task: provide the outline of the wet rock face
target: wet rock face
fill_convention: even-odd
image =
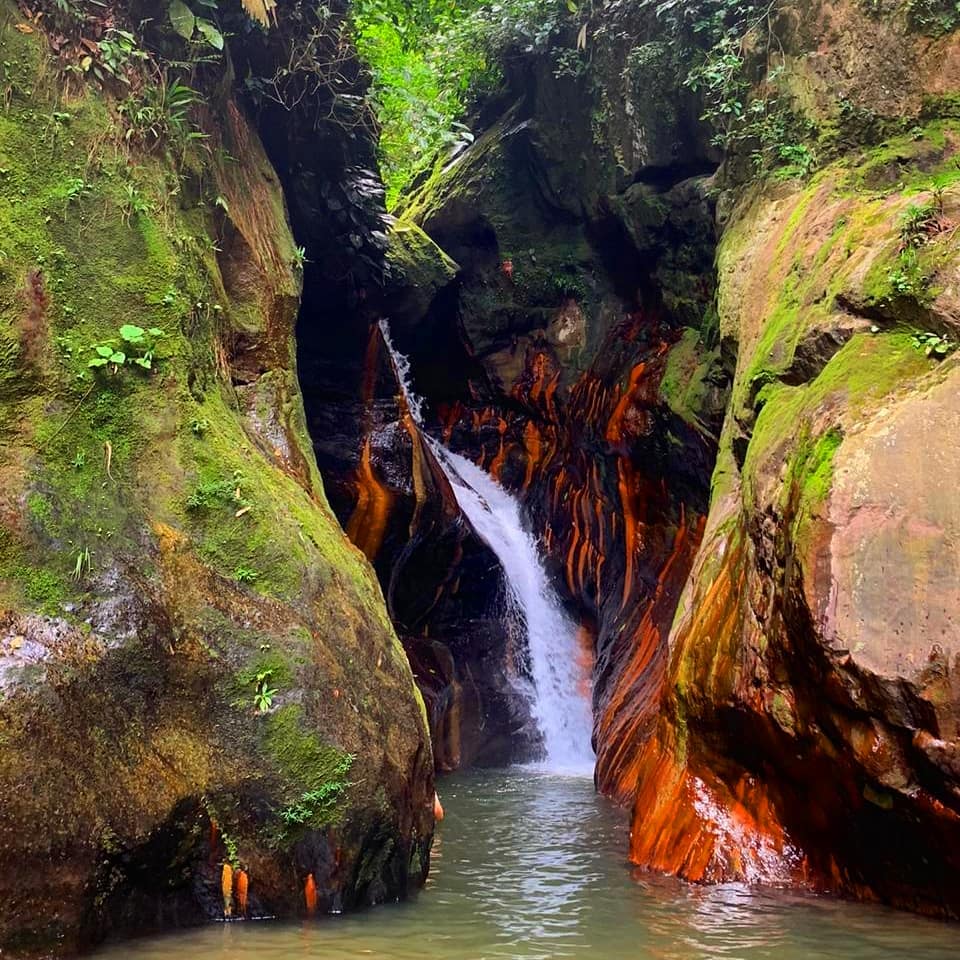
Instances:
[[[460,511],[452,491],[407,405],[379,325],[373,324],[363,331],[366,343],[340,332],[341,365],[329,362],[337,349],[329,336],[314,346],[324,365],[312,364],[308,354],[300,370],[308,389],[308,423],[333,506],[348,535],[374,564],[384,591],[390,616],[403,642],[428,709],[437,770],[452,770],[461,766],[503,764],[535,757],[540,740],[517,684],[521,669],[516,657],[517,640],[505,612],[503,573],[492,550],[478,538]],[[355,369],[356,354],[362,345],[363,370]]]
[[[401,898],[425,879],[433,827],[433,775],[426,715],[370,565],[343,534],[329,508],[310,448],[294,361],[300,277],[278,177],[228,82],[208,91],[212,117],[202,179],[211,197],[170,191],[184,182],[163,151],[144,153],[132,165],[114,160],[115,120],[100,89],[85,89],[70,98],[71,136],[53,150],[33,136],[36,109],[54,109],[53,94],[47,39],[40,29],[17,31],[13,4],[0,8],[0,43],[24,84],[11,91],[0,146],[14,181],[35,198],[53,196],[83,168],[85,195],[68,209],[1,202],[6,259],[0,282],[0,445],[0,789],[0,852],[7,869],[1,880],[0,948],[12,957],[76,952],[103,938],[227,916],[296,916]],[[148,369],[118,362],[115,370],[89,368],[97,344],[131,342],[125,323],[159,341]],[[124,206],[124,183],[144,200],[140,213]]]

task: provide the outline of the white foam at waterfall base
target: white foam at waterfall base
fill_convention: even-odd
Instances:
[[[589,698],[581,691],[582,680],[576,628],[565,614],[547,576],[535,539],[524,530],[518,501],[482,469],[427,437],[430,444],[453,489],[459,505],[477,532],[496,554],[504,571],[511,611],[525,628],[533,686],[531,708],[544,742],[546,760],[541,766],[548,773],[578,776],[592,775],[595,758],[591,747],[592,715]],[[394,346],[387,321],[381,320],[380,327],[413,419],[421,426],[422,401],[412,387],[410,361]]]

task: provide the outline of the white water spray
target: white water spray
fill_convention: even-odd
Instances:
[[[525,628],[533,687],[532,710],[544,740],[546,755],[545,768],[552,773],[591,775],[594,763],[591,741],[592,719],[589,698],[579,688],[582,679],[575,626],[565,614],[548,580],[535,539],[523,529],[518,501],[480,468],[428,437],[428,441],[450,482],[459,505],[475,529],[497,555],[506,576],[511,611]],[[412,415],[420,423],[421,402],[410,385],[410,363],[393,345],[386,322],[380,324]]]

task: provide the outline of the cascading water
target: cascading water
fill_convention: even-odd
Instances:
[[[523,528],[518,501],[482,469],[426,437],[454,491],[458,504],[473,526],[498,557],[505,574],[511,611],[525,629],[533,690],[531,707],[543,738],[546,755],[545,768],[554,773],[591,775],[595,759],[591,747],[592,714],[588,698],[581,693],[576,627],[565,614],[547,577],[535,538]],[[394,348],[386,322],[381,321],[381,330],[406,398],[411,415],[420,424],[421,401],[411,386],[409,361]]]

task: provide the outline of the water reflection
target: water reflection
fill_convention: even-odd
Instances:
[[[426,889],[414,902],[304,925],[253,923],[219,924],[177,935],[110,948],[99,954],[105,960],[335,960],[372,957],[378,960],[549,960],[573,957],[597,960],[833,960],[946,960],[958,957],[958,928],[879,908],[729,885],[697,888],[651,874],[632,875],[622,858],[627,845],[624,815],[594,794],[589,781],[514,770],[460,776],[440,782],[447,814],[435,850],[433,873]]]

